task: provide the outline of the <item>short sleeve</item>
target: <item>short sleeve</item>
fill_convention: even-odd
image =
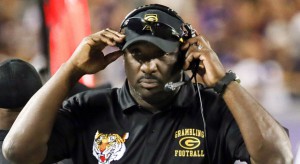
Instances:
[[[244,161],[248,163],[248,164],[252,163],[250,161],[250,156],[248,152],[240,131],[235,121],[233,120],[230,125],[227,132],[226,137],[226,148],[228,151],[231,157],[234,161],[237,160]]]
[[[238,160],[247,162],[249,164],[251,163],[249,154],[247,150],[242,136],[238,126],[229,110],[225,108],[226,110],[222,113],[219,114],[221,115],[220,122],[220,126],[217,133],[215,144],[213,149],[212,158],[213,163],[219,164],[228,163],[233,163]]]
[[[76,102],[76,97],[71,97],[70,99],[64,102],[62,107],[58,112],[52,131],[51,136],[48,143],[48,150],[46,158],[43,163],[51,163],[59,161],[63,159],[70,158],[71,154],[72,151],[76,142],[76,130],[78,126],[74,118],[74,112],[73,112],[78,106]]]

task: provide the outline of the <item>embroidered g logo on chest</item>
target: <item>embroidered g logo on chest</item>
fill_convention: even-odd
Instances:
[[[184,137],[179,140],[179,144],[182,148],[187,149],[195,149],[200,146],[200,142],[201,143],[199,139],[195,137]]]

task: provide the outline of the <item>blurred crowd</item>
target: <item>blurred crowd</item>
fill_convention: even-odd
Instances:
[[[243,85],[247,89],[273,114],[293,129],[293,124],[287,120],[299,123],[300,99],[300,0],[88,0],[90,15],[92,33],[108,27],[118,30],[121,22],[126,14],[133,9],[139,6],[150,3],[158,3],[166,5],[176,10],[183,18],[187,22],[191,24],[200,34],[204,35],[220,58],[226,68],[234,70],[240,77]],[[35,0],[0,0],[0,62],[8,58],[19,58],[29,62],[34,65],[44,78],[44,83],[49,78],[48,69],[48,59],[44,44],[45,36],[42,29],[43,25],[43,20],[41,10],[41,1]],[[122,60],[121,58],[109,66],[106,70],[96,74],[96,85],[98,86],[109,83],[116,87],[123,85],[124,75]],[[300,143],[299,139],[292,140],[296,149]],[[105,49],[108,53],[111,49]]]

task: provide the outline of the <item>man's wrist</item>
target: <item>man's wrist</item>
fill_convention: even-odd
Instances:
[[[84,74],[84,72],[76,67],[73,67],[75,66],[71,64],[73,63],[69,63],[67,62],[62,64],[60,69],[58,70],[63,73],[67,81],[72,85],[73,85],[78,82],[78,81]]]
[[[215,92],[219,94],[223,94],[224,93],[226,89],[230,82],[231,83],[233,81],[235,81],[239,83],[240,83],[240,79],[239,78],[235,73],[230,70],[229,70],[221,80],[216,83],[216,84],[213,88]]]

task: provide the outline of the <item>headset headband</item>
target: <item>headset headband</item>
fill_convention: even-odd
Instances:
[[[137,8],[132,11],[126,16],[122,22],[120,27],[122,27],[125,21],[129,18],[137,14],[146,10],[153,9],[159,10],[164,12],[178,19],[183,22],[184,22],[182,18],[179,16],[177,12],[170,8],[166,6],[158,4],[151,4],[147,5],[141,6]]]

